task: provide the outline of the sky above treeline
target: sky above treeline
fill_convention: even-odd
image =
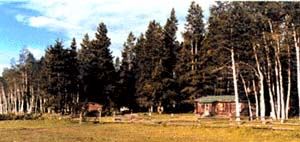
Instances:
[[[179,26],[178,39],[181,40],[181,34],[184,30],[185,18],[192,0],[0,0],[0,76],[4,68],[10,67],[13,62],[18,63],[19,54],[22,49],[25,48],[32,52],[37,59],[44,55],[45,49],[57,39],[63,40],[65,47],[69,46],[71,40],[74,36],[79,44],[84,34],[87,33],[93,38],[97,27],[100,22],[104,22],[107,26],[108,30],[108,35],[111,39],[112,44],[110,47],[114,57],[121,56],[122,46],[131,30],[137,36],[146,31],[149,21],[154,20],[158,21],[163,26],[170,14],[171,9],[175,8]],[[203,0],[195,0],[202,8],[204,12],[205,22],[208,17],[209,13],[209,7],[215,2]]]

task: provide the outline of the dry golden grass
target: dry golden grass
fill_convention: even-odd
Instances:
[[[242,125],[238,125],[226,119],[203,119],[199,120],[192,114],[175,115],[174,117],[170,117],[170,115],[154,115],[150,117],[145,115],[139,114],[139,119],[129,122],[113,122],[113,117],[106,117],[102,119],[103,123],[101,124],[95,124],[91,122],[86,122],[80,125],[74,120],[62,120],[54,119],[19,121],[0,121],[0,141],[6,142],[9,141],[21,142],[25,141],[32,142],[81,142],[85,141],[114,142],[165,142],[169,141],[176,142],[219,142],[234,141],[232,142],[245,141],[253,142],[260,141],[283,142],[295,142],[300,140],[300,123],[296,120],[292,120],[286,124],[282,125],[278,123],[263,125],[259,122],[249,122],[245,121]],[[282,128],[290,128],[288,129],[280,129]],[[281,128],[279,129],[272,129],[274,128]]]

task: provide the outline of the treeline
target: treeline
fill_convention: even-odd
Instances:
[[[182,35],[183,41],[179,42],[176,36],[178,23],[174,8],[163,26],[154,20],[149,22],[148,29],[140,35],[136,36],[130,33],[124,45],[121,61],[117,57],[115,63],[109,49],[110,43],[105,24],[100,23],[94,38],[92,39],[86,34],[81,43],[81,48],[77,48],[75,38],[68,48],[63,47],[62,41],[58,41],[47,48],[45,56],[39,60],[35,59],[31,53],[25,50],[21,53],[19,62],[3,72],[3,78],[1,78],[0,113],[26,113],[55,111],[63,114],[76,113],[80,104],[89,101],[98,102],[104,105],[106,112],[125,106],[134,111],[145,111],[154,109],[159,106],[163,106],[166,112],[184,112],[193,111],[193,100],[198,97],[209,95],[235,95],[236,101],[236,118],[239,119],[239,101],[246,100],[256,114],[250,113],[251,117],[260,117],[263,122],[266,116],[276,119],[285,120],[290,115],[300,115],[300,94],[300,59],[299,55],[300,13],[300,2],[218,2],[210,8],[210,16],[206,25],[203,21],[203,11],[197,3],[192,2],[186,17],[185,29]]]

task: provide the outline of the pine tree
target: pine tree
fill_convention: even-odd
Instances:
[[[118,80],[119,88],[118,86],[119,91],[119,95],[117,101],[120,107],[121,106],[125,106],[130,108],[131,109],[136,109],[136,103],[135,90],[136,92],[135,85],[136,80],[135,77],[135,73],[134,52],[135,45],[136,39],[132,32],[130,32],[128,36],[127,41],[123,44],[124,48],[122,54],[122,61],[119,72],[119,82]]]
[[[163,53],[161,57],[162,63],[158,65],[157,69],[161,70],[162,74],[160,79],[162,84],[162,104],[165,108],[166,111],[175,111],[173,110],[176,104],[179,104],[178,89],[177,91],[178,85],[176,81],[175,67],[177,59],[176,58],[178,54],[179,43],[176,39],[176,35],[178,22],[176,17],[175,15],[175,11],[176,10],[172,9],[169,17],[164,27],[164,38],[163,43],[164,41],[164,46],[162,50]]]
[[[85,77],[87,80],[88,72],[85,71],[88,66],[89,60],[88,55],[90,54],[91,42],[88,34],[85,34],[81,44],[81,49],[79,49],[78,54],[79,72],[79,101],[80,103],[88,101],[87,100],[87,96],[85,95],[87,90],[86,90],[88,85],[84,79]]]
[[[176,64],[176,57],[178,53],[177,53],[179,46],[179,44],[177,40],[176,39],[176,33],[178,29],[177,24],[178,26],[178,21],[175,15],[175,11],[176,10],[172,9],[170,16],[167,20],[167,21],[164,27],[164,45],[165,43],[164,52],[164,56],[162,57],[163,61],[163,65],[166,67],[168,74],[169,72],[169,77],[172,77],[173,75],[174,68]]]
[[[162,94],[161,89],[161,82],[154,77],[158,75],[159,75],[163,72],[158,72],[155,68],[162,64],[162,59],[161,61],[163,46],[163,34],[162,27],[155,21],[151,21],[148,26],[148,30],[146,31],[145,38],[146,38],[143,44],[140,45],[139,40],[137,46],[138,50],[141,50],[140,55],[137,55],[139,59],[138,60],[139,75],[137,92],[139,96],[138,97],[139,102],[140,106],[145,107],[151,107],[159,105],[160,102],[161,104],[161,100],[159,99]]]
[[[107,108],[111,107],[112,104],[111,99],[113,92],[114,85],[115,70],[113,64],[113,58],[109,49],[110,44],[111,44],[110,40],[107,36],[107,29],[105,23],[100,23],[98,27],[97,26],[97,31],[95,35],[95,39],[90,42],[87,34],[84,39],[82,44],[82,48],[80,52],[81,71],[81,75],[83,82],[83,95],[86,101],[93,101],[98,102],[102,104]]]
[[[51,96],[49,104],[54,108],[56,112],[61,112],[63,115],[65,112],[65,85],[65,74],[64,70],[65,66],[64,59],[64,51],[63,47],[62,42],[57,40],[55,44],[54,45],[47,48],[45,59],[46,66],[47,70],[48,82],[48,93],[52,95]]]
[[[134,54],[135,52],[135,56],[133,59],[133,63],[135,63],[134,70],[135,74],[134,77],[136,81],[135,86],[136,90],[135,92],[136,102],[139,106],[140,110],[144,111],[144,107],[148,106],[147,102],[146,101],[146,96],[143,94],[142,93],[143,83],[145,79],[145,77],[144,79],[145,74],[144,70],[147,69],[145,65],[145,57],[147,53],[145,50],[145,40],[146,40],[143,34],[141,34],[137,40],[135,48],[133,50]]]
[[[188,11],[188,14],[186,18],[187,22],[185,25],[185,31],[183,34],[184,41],[179,53],[179,58],[178,62],[176,66],[177,71],[178,81],[181,86],[180,87],[181,96],[185,100],[182,102],[187,102],[190,104],[190,108],[192,108],[193,100],[201,95],[201,90],[202,74],[201,74],[203,58],[201,54],[203,51],[202,46],[202,42],[204,38],[204,33],[205,33],[203,20],[203,12],[200,6],[194,2],[192,2]],[[187,55],[190,56],[183,57]]]
[[[192,88],[190,88],[186,87],[190,85],[190,75],[188,74],[191,70],[191,54],[190,49],[186,46],[181,45],[181,47],[177,56],[177,62],[175,68],[175,73],[176,81],[179,87],[178,88],[179,92],[178,96],[180,101],[179,104],[180,108],[182,108],[181,112],[182,111],[189,111],[189,109],[192,109],[189,102],[186,100],[189,100],[190,92],[192,92],[195,90],[188,90]]]
[[[66,49],[65,50],[64,61],[65,66],[64,70],[66,75],[66,79],[65,83],[66,89],[66,104],[69,109],[70,112],[75,113],[75,109],[78,104],[79,98],[78,92],[79,90],[79,65],[77,57],[77,47],[75,38],[73,38],[72,41],[70,48]]]

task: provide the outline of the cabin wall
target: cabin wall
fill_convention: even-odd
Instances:
[[[213,104],[209,103],[201,103],[197,102],[196,104],[195,111],[196,114],[200,114],[200,115],[204,114],[205,110],[211,113],[215,113],[214,112],[215,109]]]
[[[233,103],[228,103],[216,102],[215,104],[214,102],[215,108],[215,115],[228,115],[232,114],[235,110],[235,104]]]
[[[205,103],[201,103],[197,102],[195,105],[195,113],[201,115],[203,115],[206,109],[211,115],[228,116],[233,116],[231,115],[235,113],[235,103],[233,102],[223,102]],[[248,106],[246,103],[239,103],[241,104],[241,108],[242,112],[245,111],[247,111]],[[242,113],[243,114],[245,115],[245,113]],[[247,114],[248,112],[246,113]]]

